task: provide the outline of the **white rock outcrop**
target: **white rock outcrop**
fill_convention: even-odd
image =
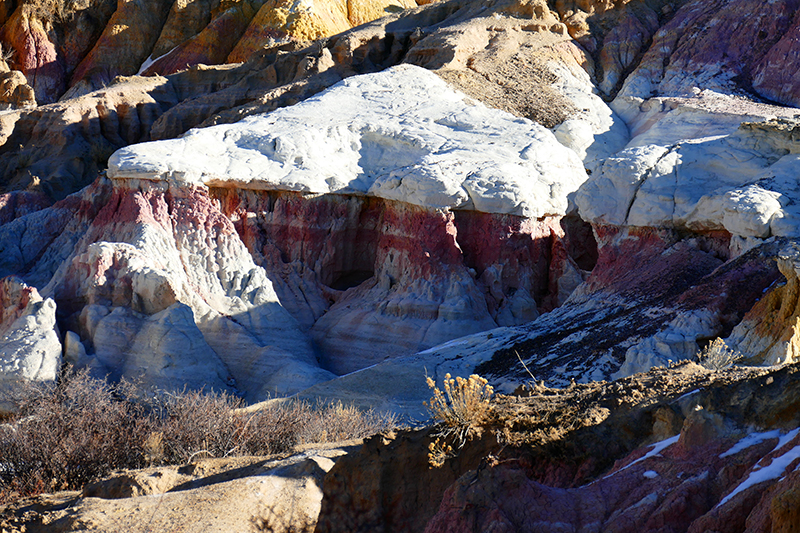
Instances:
[[[628,148],[605,161],[599,171],[577,192],[576,199],[582,217],[593,223],[647,227],[672,227],[698,231],[725,230],[738,237],[800,236],[800,212],[797,207],[800,193],[795,177],[797,165],[800,161],[800,144],[793,137],[795,123],[778,121],[762,123],[746,123],[728,135],[686,140],[670,146],[650,144]]]
[[[414,65],[400,65],[379,73],[348,78],[323,93],[295,105],[260,116],[249,117],[237,123],[193,130],[179,139],[134,145],[117,151],[108,162],[111,179],[129,178],[159,180],[188,184],[313,193],[364,194],[433,208],[472,209],[483,212],[515,214],[535,218],[566,213],[568,206],[567,196],[587,179],[581,162],[574,152],[561,145],[549,130],[531,121],[477,103],[454,90],[433,73]]]
[[[22,382],[54,382],[60,368],[62,359],[62,348],[56,324],[56,305],[52,299],[42,298],[34,287],[30,287],[17,278],[7,277],[0,281],[0,413],[14,408],[14,393]]]
[[[564,121],[553,129],[557,139],[565,146],[573,150],[582,160],[585,167],[593,172],[608,157],[623,149],[630,140],[628,127],[619,115],[608,106],[598,95],[589,75],[585,70],[577,65],[571,65],[553,61],[547,65],[556,78],[553,88],[573,104],[576,111]]]
[[[252,203],[254,194],[295,192],[339,198],[379,198],[387,202],[381,210],[356,216],[358,224],[379,228],[373,262],[360,265],[369,280],[343,294],[332,296],[313,287],[320,272],[318,259],[306,266],[298,265],[295,253],[281,252],[286,257],[295,257],[295,267],[315,269],[310,278],[303,274],[303,287],[281,287],[298,316],[315,318],[309,334],[321,351],[322,365],[338,373],[350,372],[398,353],[409,354],[461,335],[525,321],[538,315],[534,292],[541,301],[543,280],[521,279],[510,289],[498,278],[492,290],[483,289],[499,266],[488,265],[479,273],[465,265],[464,229],[457,229],[451,210],[536,219],[519,231],[534,232],[524,239],[549,243],[563,234],[556,219],[574,208],[568,199],[587,178],[583,163],[573,150],[562,145],[551,131],[538,124],[480,104],[455,91],[433,72],[411,65],[400,65],[375,74],[354,76],[299,104],[232,124],[192,130],[179,139],[133,145],[116,152],[109,161],[109,177],[119,186],[246,190]],[[580,141],[583,151],[603,132],[613,132],[613,146],[627,142],[627,131],[591,89],[588,78],[563,73],[576,101],[592,103],[590,136]],[[251,213],[234,212],[245,235],[265,233],[272,227],[258,222],[277,215],[271,199]],[[231,315],[249,331],[274,326],[275,320],[227,309],[203,298],[220,315]],[[568,282],[558,284],[560,303],[582,278],[576,267],[567,265],[549,275],[573,274]],[[175,296],[192,307],[208,343],[214,346],[201,304]],[[317,213],[311,208],[303,214],[290,212],[285,223],[295,225],[299,219],[313,227]],[[271,276],[287,277],[284,258],[271,258]],[[192,286],[213,287],[216,282],[192,266],[186,271],[202,273]],[[180,294],[187,283],[171,283],[172,289],[154,291],[163,295]],[[274,244],[248,240],[255,256]],[[315,239],[298,229],[282,239]],[[486,238],[472,238],[482,246],[491,246],[488,230]],[[235,205],[246,195],[230,194],[228,200]],[[160,266],[153,265],[148,279],[156,280]],[[176,234],[189,245],[191,231]],[[329,309],[318,309],[316,291]],[[548,253],[536,251],[531,262]],[[231,369],[238,385],[241,373]]]

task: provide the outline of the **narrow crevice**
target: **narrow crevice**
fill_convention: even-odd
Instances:
[[[569,256],[581,270],[591,272],[594,268],[598,259],[598,247],[591,224],[586,222],[576,215],[569,215],[561,219],[560,223],[561,227],[565,234],[566,238],[567,251]]]

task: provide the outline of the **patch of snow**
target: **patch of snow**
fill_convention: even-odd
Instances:
[[[589,331],[585,330],[580,330],[575,332],[564,338],[561,342],[566,343],[577,343],[581,341],[589,335]]]
[[[703,389],[698,389],[691,391],[682,395],[675,400],[675,401],[679,401],[681,400],[689,397],[700,392]]]
[[[649,470],[643,473],[643,477],[644,477],[648,479],[653,479],[657,477],[658,477],[658,473],[652,470]]]
[[[786,433],[785,435],[781,436],[773,451],[777,451],[784,447],[784,446],[795,438],[800,432],[800,427]]]
[[[719,458],[723,458],[737,454],[741,451],[767,440],[775,438],[780,438],[780,430],[772,430],[774,431],[752,433],[743,438],[727,451],[720,455]]]
[[[139,69],[137,73],[139,76],[151,66],[156,62],[170,54],[177,48],[177,46],[164,54],[154,59],[150,56],[143,62]]]
[[[722,506],[738,494],[751,487],[760,483],[782,477],[786,469],[792,462],[800,457],[800,444],[792,448],[784,454],[774,458],[768,466],[764,467],[754,468],[746,480],[740,484],[717,505],[717,507]]]
[[[610,477],[631,467],[636,464],[644,461],[652,457],[660,454],[665,449],[678,441],[680,435],[677,435],[651,445],[653,448],[643,456],[627,465],[615,472],[604,477],[603,479]]]

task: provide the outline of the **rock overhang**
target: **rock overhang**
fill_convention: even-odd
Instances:
[[[249,117],[237,123],[192,130],[179,139],[142,143],[119,149],[109,160],[108,176],[115,180],[140,179],[173,183],[261,190],[281,190],[307,193],[367,195],[437,209],[464,209],[537,218],[565,215],[569,208],[568,197],[588,178],[579,157],[571,150],[561,145],[550,131],[538,124],[480,104],[457,92],[429,70],[403,64],[375,74],[352,76],[318,95],[293,106],[262,115]]]

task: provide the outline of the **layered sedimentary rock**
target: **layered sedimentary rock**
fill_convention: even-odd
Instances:
[[[158,117],[163,106],[177,103],[174,90],[161,78],[137,78],[134,82],[65,102],[40,107],[26,112],[18,111],[1,116],[3,141],[7,150],[0,155],[3,163],[2,180],[4,191],[36,191],[53,200],[60,200],[92,183],[106,163],[108,156],[121,146],[148,139],[150,127]],[[27,147],[12,151],[9,146]]]
[[[567,195],[587,177],[575,155],[557,143],[554,135],[534,123],[467,102],[434,75],[417,67],[403,66],[374,75],[351,78],[318,97],[262,117],[253,117],[233,125],[194,130],[178,140],[137,145],[118,151],[110,161],[112,179],[135,178],[210,185],[255,257],[278,282],[281,301],[307,326],[320,349],[324,366],[338,373],[360,369],[391,355],[409,354],[467,333],[484,330],[502,323],[523,323],[559,303],[583,279],[579,268],[570,257],[559,220],[568,211]]]
[[[543,127],[467,99],[427,70],[407,65],[378,74],[354,77],[301,104],[233,124],[191,131],[180,139],[139,144],[118,151],[111,159],[108,177],[46,209],[14,212],[15,218],[2,226],[3,272],[21,274],[57,303],[69,363],[112,378],[140,378],[154,387],[233,388],[252,401],[300,390],[338,374],[357,370],[391,356],[409,354],[468,333],[528,321],[562,303],[593,265],[592,239],[578,221],[563,219],[570,209],[568,197],[587,177],[579,158]]]
[[[217,210],[205,192],[191,188],[175,189],[139,188],[136,184],[112,186],[100,181],[81,195],[73,195],[52,207],[19,218],[3,226],[4,272],[23,272],[58,303],[59,321],[76,335],[69,335],[68,355],[72,363],[113,378],[140,378],[154,386],[171,389],[187,385],[198,388],[236,389],[256,400],[277,393],[284,394],[331,376],[319,368],[313,350],[292,317],[281,306],[264,271],[253,263],[229,220]]]
[[[146,75],[159,74],[163,75],[170,74],[197,64],[203,64],[212,65],[224,63],[235,44],[242,35],[253,17],[253,8],[249,2],[241,1],[233,4],[216,15],[208,25],[195,35],[179,44],[165,54],[156,56],[150,55],[155,60],[146,68],[142,69],[142,74]]]
[[[627,78],[620,93],[620,96],[646,98],[657,95],[672,96],[690,94],[693,87],[724,92],[739,92],[753,88],[754,71],[763,59],[793,25],[797,6],[794,0],[781,1],[766,5],[746,0],[732,3],[723,1],[708,2],[698,1],[686,2],[654,36],[652,44],[633,73]],[[754,17],[743,17],[742,13],[753,13]]]
[[[795,111],[744,99],[754,65],[736,60],[749,48],[763,54],[780,39],[767,26],[791,27],[789,3],[771,4],[742,36],[723,39],[737,53],[700,77],[688,78],[670,66],[717,61],[713,39],[688,39],[705,27],[734,27],[733,12],[749,4],[706,9],[698,3],[560,3],[500,1],[484,4],[452,0],[389,17],[305,48],[285,43],[258,53],[246,65],[194,69],[147,81],[135,77],[71,102],[2,116],[6,142],[3,153],[5,190],[28,188],[57,200],[92,181],[110,151],[135,142],[174,137],[197,125],[223,124],[288,106],[273,114],[273,133],[256,139],[244,130],[263,120],[255,117],[235,127],[193,131],[146,154],[133,149],[118,153],[112,176],[168,182],[170,191],[196,186],[232,224],[256,264],[274,281],[276,295],[318,346],[325,365],[342,373],[379,360],[385,352],[372,333],[393,325],[395,334],[383,336],[402,354],[497,325],[514,326],[535,319],[532,326],[484,334],[410,359],[402,373],[427,369],[489,373],[498,384],[522,377],[517,352],[537,377],[561,382],[614,377],[691,355],[709,338],[728,335],[766,288],[781,276],[773,263],[786,243],[762,243],[771,236],[794,238],[793,205],[794,123],[758,123],[771,116],[790,117]],[[374,118],[369,126],[330,121],[310,130],[303,109],[332,102],[343,113],[366,113],[364,105],[334,102],[337,89],[315,99],[312,95],[356,73],[378,71],[402,61],[424,66],[477,99],[549,126],[554,134],[530,133],[530,146],[513,145],[510,155],[470,136],[479,117],[471,105],[429,121],[398,97],[394,105],[409,123]],[[230,13],[247,11],[244,3],[165,6],[159,52],[181,51]],[[374,100],[387,87],[352,81],[358,102]],[[192,10],[214,12],[182,33],[175,26]],[[593,91],[598,82],[609,96],[623,88],[609,108]],[[493,166],[480,161],[481,152],[514,164]],[[466,151],[435,140],[438,136],[471,145]],[[406,397],[387,400],[389,404],[417,401],[418,389]],[[422,93],[432,89],[407,79],[401,83]],[[576,194],[581,167],[592,176]],[[305,232],[290,228],[295,215],[306,221]],[[732,288],[749,276],[753,281],[734,296]],[[54,131],[52,142],[37,142],[42,130]],[[130,257],[124,250],[105,251],[99,256]],[[592,277],[567,300],[597,261]],[[330,233],[336,246],[320,246],[319,240]],[[510,120],[502,128],[514,132],[523,122]],[[46,268],[34,276],[41,285],[49,280]],[[548,318],[535,316],[568,302]],[[577,215],[594,226],[592,236]],[[422,231],[429,244],[415,244]],[[573,353],[592,352],[578,362]],[[736,89],[736,98],[718,91]]]
[[[108,84],[118,75],[130,75],[138,72],[140,65],[145,61],[157,40],[171,4],[169,0],[142,1],[132,0],[119,0],[116,10],[92,49],[75,69],[69,83],[71,87],[79,83],[86,83],[92,90]]]
[[[798,307],[798,253],[797,244],[793,242],[783,248],[776,259],[783,278],[771,286],[767,292],[734,329],[727,342],[745,354],[751,363],[760,364],[780,364],[796,362],[800,353],[798,349],[798,318],[800,314]]]
[[[41,19],[29,9],[20,8],[16,10],[0,30],[0,40],[6,43],[6,49],[19,50],[14,66],[30,79],[35,91],[37,101],[52,101],[64,92],[66,80],[63,66],[57,60],[57,49],[49,37]]]
[[[606,161],[597,176],[579,193],[576,199],[586,220],[599,225],[624,225],[644,227],[673,227],[701,233],[722,229],[741,240],[774,236],[797,236],[798,227],[794,195],[793,170],[797,163],[796,122],[787,120],[758,123],[744,123],[730,135],[703,138],[677,143],[668,147],[648,143],[622,151]]]
[[[452,0],[446,4],[433,4],[407,14],[385,5],[387,18],[305,48],[296,43],[282,41],[253,56],[249,63],[240,67],[199,68],[170,75],[166,80],[110,79],[106,66],[80,66],[88,74],[64,96],[76,97],[94,88],[103,88],[85,99],[68,100],[57,106],[5,118],[0,132],[7,137],[16,129],[14,141],[5,143],[2,156],[5,170],[4,191],[32,186],[58,199],[92,182],[102,161],[115,149],[132,142],[176,137],[194,126],[236,121],[250,114],[261,113],[298,102],[355,73],[374,72],[405,60],[430,68],[446,68],[445,79],[486,103],[552,126],[569,119],[558,135],[581,154],[589,150],[593,161],[612,153],[626,142],[626,128],[599,98],[592,94],[591,59],[575,46],[543,2],[522,5],[504,0],[485,6]],[[202,54],[226,47],[230,41],[193,37],[194,26],[181,23],[191,11],[202,22],[204,10],[216,7],[195,2],[162,15],[167,19],[156,47],[162,56],[177,46]],[[94,31],[88,20],[102,21],[109,16],[104,3],[72,13],[68,20],[81,29],[82,40]],[[76,51],[82,41],[56,23],[54,33],[65,36],[56,48]],[[45,184],[55,178],[78,174],[76,182],[54,194]],[[134,73],[140,69],[119,70],[127,62],[113,59],[113,54],[129,52],[100,46],[118,73]],[[34,123],[60,141],[39,143],[29,129]],[[207,25],[211,36],[215,19],[209,15],[209,22],[196,28],[201,35]],[[177,52],[161,59],[166,62],[184,61]],[[71,77],[77,62],[65,64],[64,71]],[[174,36],[179,27],[186,29],[181,38]],[[151,55],[145,67],[161,56]],[[148,94],[144,101],[140,97],[144,86]],[[358,13],[361,4],[347,8]]]
[[[528,376],[520,358],[537,379],[565,385],[571,381],[616,378],[675,360],[692,358],[705,343],[716,336],[727,337],[758,300],[776,283],[772,306],[758,305],[747,323],[755,324],[768,308],[781,307],[780,320],[765,338],[751,338],[740,348],[755,361],[791,360],[791,286],[783,303],[777,261],[795,237],[793,168],[795,163],[794,109],[760,103],[742,96],[749,86],[731,74],[733,63],[708,72],[708,77],[688,77],[684,68],[654,75],[649,69],[651,55],[664,52],[669,30],[684,35],[699,31],[700,21],[719,20],[718,25],[735,24],[732,7],[713,12],[690,2],[655,35],[653,44],[607,112],[579,89],[578,76],[563,75],[569,69],[550,67],[559,93],[584,114],[566,111],[567,119],[554,127],[558,139],[581,156],[591,175],[574,196],[581,218],[592,224],[599,248],[597,264],[586,282],[561,307],[525,326],[471,336],[401,360],[394,360],[306,391],[308,397],[342,394],[356,401],[386,394],[378,403],[386,408],[419,411],[415,406],[427,396],[422,377],[426,370],[434,375],[480,373],[493,379],[496,386],[509,386]],[[615,14],[596,6],[598,16],[622,24],[634,14],[641,23],[650,15],[631,4]],[[743,39],[766,28],[767,20],[786,18],[786,5],[770,5],[770,14],[758,19]],[[674,50],[699,62],[712,60],[687,39]],[[413,384],[395,393],[376,384],[400,374]],[[651,25],[673,14],[668,8],[650,17]],[[482,72],[480,53],[468,60],[474,70]],[[699,89],[677,88],[681,79],[695,81]],[[763,345],[774,352],[749,353],[749,348]],[[728,340],[736,348],[745,333],[738,333]],[[736,88],[738,95],[721,94],[722,88]],[[514,50],[506,59],[519,60],[519,49]],[[583,37],[604,35],[589,28]],[[596,48],[593,57],[602,61],[603,50]],[[467,40],[461,33],[453,32],[447,37]],[[457,54],[446,60],[455,65],[461,60]],[[451,78],[466,86],[466,75]],[[548,56],[565,62],[564,52]],[[569,42],[548,49],[565,50]],[[560,6],[559,13],[568,13],[571,8]]]
[[[333,398],[421,417],[430,394],[423,377],[480,373],[507,393],[524,381],[539,381],[530,415],[552,396],[540,383],[593,392],[570,402],[593,405],[580,420],[565,420],[561,441],[479,463],[479,459],[501,447],[488,430],[443,476],[426,470],[427,434],[410,443],[386,435],[368,443],[359,466],[345,459],[331,474],[320,529],[372,530],[389,523],[408,530],[573,528],[778,529],[792,523],[798,454],[794,371],[749,370],[749,386],[698,379],[678,390],[668,369],[657,380],[602,383],[694,355],[716,336],[757,365],[794,362],[798,354],[797,112],[758,100],[795,104],[796,2],[710,1],[446,1],[398,14],[391,4],[244,2],[168,2],[150,6],[163,25],[120,62],[127,71],[171,72],[199,62],[246,61],[244,65],[198,66],[162,77],[121,79],[102,90],[68,102],[0,115],[4,195],[0,200],[0,271],[20,277],[56,307],[44,337],[59,336],[67,362],[113,378],[140,377],[155,387],[206,386],[240,392],[249,402],[296,390],[303,399]],[[71,96],[108,81],[105,61],[121,51],[100,47],[73,72],[40,78],[42,95],[60,79],[81,79]],[[64,49],[58,28],[19,13],[8,20],[42,42],[42,58]],[[347,28],[384,10],[389,17],[308,45],[297,42]],[[125,42],[122,1],[103,43]],[[670,389],[662,403],[630,411],[655,386]],[[556,406],[532,435],[549,434],[568,402]],[[109,154],[119,148],[105,178],[94,180]],[[522,415],[497,431],[505,437],[525,420]],[[396,466],[420,469],[410,483]],[[445,486],[471,468],[445,495]],[[612,397],[629,384],[629,395]]]
[[[408,353],[469,332],[526,321],[561,303],[592,266],[592,239],[581,225],[559,221],[570,208],[567,197],[586,176],[578,159],[541,126],[471,104],[424,71],[407,66],[378,83],[355,82],[338,90],[352,93],[348,104],[334,95],[308,105],[330,105],[359,114],[362,101],[405,87],[414,95],[389,115],[397,117],[383,128],[373,128],[387,117],[385,106],[375,120],[344,118],[325,155],[340,154],[341,172],[326,182],[317,173],[330,162],[310,156],[325,137],[291,137],[299,128],[274,132],[275,146],[257,146],[271,169],[285,167],[276,182],[248,170],[247,161],[257,154],[239,133],[226,134],[231,143],[211,137],[213,147],[225,149],[206,167],[214,176],[193,175],[199,157],[158,161],[175,169],[146,169],[154,157],[134,161],[133,181],[113,172],[115,186],[103,181],[40,212],[18,211],[4,229],[4,272],[21,274],[57,299],[68,361],[117,378],[142,374],[156,386],[172,387],[181,382],[236,388],[251,400],[293,391],[329,377],[316,362],[342,373],[393,354]],[[182,72],[171,78],[132,79],[81,98],[7,118],[15,126],[7,145],[30,143],[34,151],[6,153],[8,188],[43,189],[52,199],[62,198],[94,172],[111,149],[177,128],[175,114],[162,111],[207,91],[251,85],[262,73],[233,69]],[[156,208],[178,213],[177,201],[198,214],[208,200],[215,215],[234,222],[236,236],[275,282],[281,300],[298,321],[301,335],[285,335],[276,346],[258,328],[283,327],[283,304],[273,317],[267,305],[247,300],[242,306],[259,308],[243,320],[239,303],[217,301],[215,280],[195,276],[205,246],[219,247],[191,228],[180,232]],[[331,49],[348,59],[341,68],[353,69],[360,41],[348,36],[321,53],[314,66],[303,53],[266,55],[262,61],[274,75],[273,87],[305,75],[301,91],[314,91],[340,78]],[[339,249],[320,249],[319,233],[295,236],[302,244],[280,238],[292,228],[291,218],[302,211],[322,229],[338,225],[342,207],[351,215]],[[371,235],[357,261],[347,257],[355,231]],[[190,254],[177,236],[184,233],[200,239]],[[443,109],[425,107],[430,93],[442,95]],[[434,23],[449,14],[433,8],[426,16]],[[44,129],[56,136],[48,144],[35,141]],[[375,55],[360,58],[365,69],[375,68]],[[180,143],[202,140],[206,134],[193,132]],[[241,355],[261,361],[248,371]],[[426,248],[415,244],[422,233],[431,241]],[[480,133],[486,122],[497,121],[487,136]],[[316,340],[319,352],[309,356],[309,340]],[[66,153],[73,153],[72,168],[62,166]],[[507,131],[517,132],[507,144],[499,143]],[[185,359],[186,346],[203,357]],[[378,27],[361,30],[368,42]],[[568,234],[577,227],[582,247]],[[583,79],[577,92],[591,93]],[[292,123],[291,113],[274,118]],[[179,120],[200,121],[203,113]],[[221,338],[240,339],[222,347]],[[284,138],[299,143],[299,154]],[[384,322],[369,325],[371,314]],[[292,120],[306,126],[303,114]],[[361,340],[353,344],[348,328]],[[213,168],[226,160],[234,166]],[[199,223],[189,213],[190,227]]]
[[[261,0],[219,1],[172,1],[141,2],[126,0],[94,0],[82,3],[50,2],[5,3],[0,18],[0,41],[10,57],[14,68],[20,70],[29,80],[39,103],[52,103],[65,95],[73,97],[107,86],[119,75],[131,75],[141,72],[152,74],[167,74],[198,64],[216,65],[227,62],[241,62],[265,46],[293,41],[306,41],[330,36],[387,14],[417,6],[412,0],[349,2],[342,0],[308,3],[265,2]]]
[[[593,483],[571,488],[549,486],[532,478],[527,461],[507,461],[488,469],[465,475],[444,495],[442,507],[426,528],[426,532],[452,532],[470,530],[514,531],[532,529],[544,532],[563,531],[566,524],[578,530],[663,531],[666,526],[676,531],[770,531],[791,530],[798,519],[792,508],[800,476],[795,470],[800,453],[797,430],[771,430],[737,434],[719,414],[700,411],[687,418],[680,434],[652,444],[619,461],[613,470]]]
[[[496,386],[514,388],[514,384],[531,376],[565,386],[572,379],[580,381],[617,378],[676,360],[692,358],[707,339],[730,336],[729,343],[756,362],[782,362],[794,359],[793,254],[792,193],[791,170],[794,158],[793,121],[776,121],[732,127],[733,119],[718,125],[717,133],[727,127],[729,134],[660,146],[651,143],[636,147],[637,137],[656,138],[653,131],[641,129],[631,142],[633,146],[605,160],[579,190],[575,198],[582,216],[593,225],[598,244],[598,260],[591,275],[562,306],[524,326],[474,335],[401,360],[394,360],[306,391],[308,398],[342,393],[351,399],[374,398],[378,389],[387,394],[379,405],[416,412],[428,393],[422,380],[425,373],[436,376],[478,373],[492,378]],[[686,117],[691,132],[695,116],[702,109],[677,107],[663,119],[677,121]],[[396,392],[376,386],[391,375],[402,375],[411,385]],[[779,282],[785,276],[789,283],[785,286]],[[658,121],[650,129],[659,132]],[[785,274],[779,274],[776,260]],[[766,109],[753,106],[749,111]]]

